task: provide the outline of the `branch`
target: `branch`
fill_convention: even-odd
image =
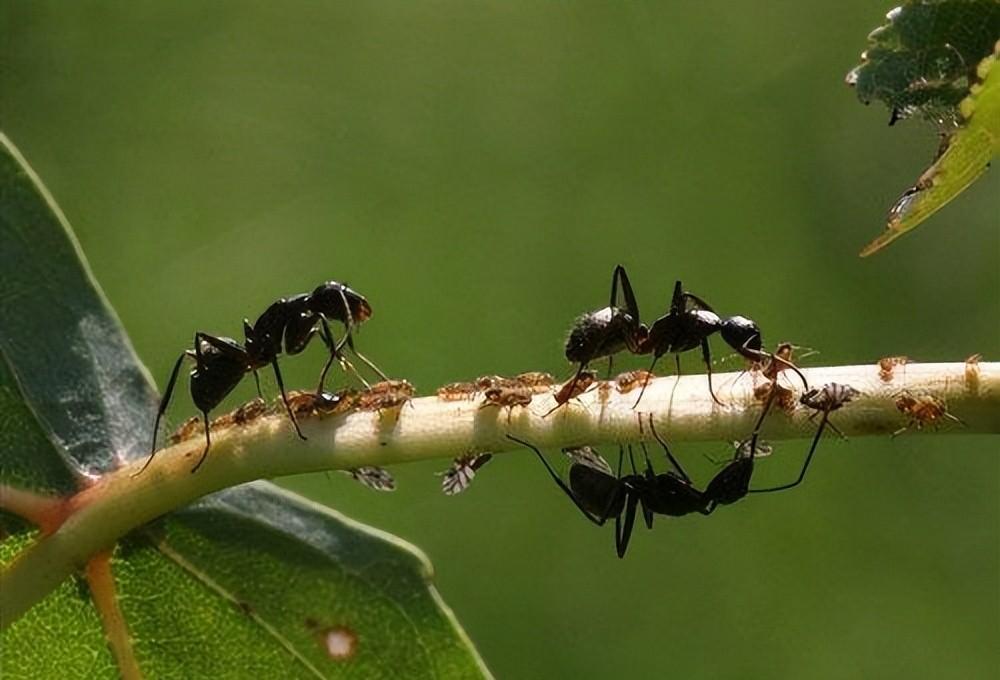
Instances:
[[[0,627],[6,627],[97,553],[111,548],[121,536],[172,510],[215,491],[257,479],[327,470],[387,465],[487,451],[495,453],[520,448],[504,436],[508,432],[546,449],[644,440],[636,413],[652,413],[657,430],[672,442],[700,440],[738,440],[748,436],[762,408],[753,388],[767,383],[759,373],[715,374],[715,387],[725,407],[712,402],[704,375],[658,378],[649,383],[638,410],[633,409],[639,390],[621,394],[613,387],[592,390],[543,419],[554,403],[552,392],[536,396],[529,406],[512,408],[482,407],[482,399],[451,401],[430,397],[415,399],[399,409],[380,413],[359,411],[336,417],[302,417],[301,428],[308,441],[297,440],[285,415],[278,413],[213,433],[213,444],[205,464],[193,475],[191,469],[201,453],[203,441],[199,436],[159,452],[147,470],[134,477],[145,461],[137,461],[107,475],[69,500],[70,513],[58,529],[35,542],[0,573]],[[896,406],[896,399],[904,389],[915,395],[930,394],[944,401],[965,426],[947,424],[939,433],[1000,433],[1000,363],[949,363],[897,365],[889,382],[880,378],[878,365],[815,368],[804,371],[812,387],[834,382],[853,386],[863,394],[833,414],[830,419],[848,436],[888,435],[911,422]],[[810,409],[798,405],[790,414],[774,408],[763,427],[767,440],[809,437],[815,431]],[[796,390],[796,399],[802,386],[786,383]]]

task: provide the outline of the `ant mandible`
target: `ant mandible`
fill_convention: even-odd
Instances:
[[[578,383],[590,362],[603,357],[609,357],[609,368],[614,355],[626,349],[633,353],[637,352],[646,334],[646,328],[641,324],[638,305],[625,268],[619,264],[613,272],[609,303],[607,307],[585,314],[577,318],[572,327],[565,346],[565,357],[571,362],[579,364],[577,372],[555,396],[557,408],[571,399]]]
[[[354,369],[340,354],[345,342],[355,355],[383,377],[383,373],[353,347],[352,328],[371,317],[371,308],[365,297],[343,284],[329,280],[310,293],[280,299],[268,307],[253,325],[244,319],[245,344],[241,345],[233,339],[197,332],[194,339],[194,349],[183,352],[175,362],[155,419],[150,457],[136,475],[147,469],[155,454],[159,423],[169,404],[182,362],[187,358],[196,361],[190,375],[190,393],[205,422],[206,446],[192,472],[196,471],[204,461],[211,445],[208,415],[239,383],[247,373],[253,373],[258,394],[262,394],[257,370],[268,365],[272,366],[285,408],[298,436],[306,440],[290,407],[277,359],[284,347],[287,354],[297,354],[303,351],[313,336],[319,332],[330,352],[330,356],[321,374],[317,394],[322,395],[324,379],[334,359],[338,359],[345,368]],[[345,326],[345,338],[338,343],[334,341],[327,319],[340,320]]]

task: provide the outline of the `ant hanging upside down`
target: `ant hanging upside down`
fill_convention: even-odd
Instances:
[[[329,280],[310,293],[280,299],[269,306],[253,325],[244,319],[245,345],[227,337],[219,337],[200,332],[194,334],[194,349],[183,352],[176,360],[159,406],[154,426],[151,453],[140,473],[151,463],[156,451],[156,438],[160,421],[170,402],[182,361],[192,359],[195,365],[190,374],[190,392],[195,405],[201,412],[205,422],[206,446],[192,473],[204,462],[211,445],[208,415],[241,381],[248,372],[254,375],[258,396],[261,392],[258,370],[271,365],[287,413],[299,437],[305,439],[290,406],[277,360],[282,351],[290,355],[302,353],[317,332],[328,348],[330,355],[320,375],[317,394],[322,394],[325,378],[334,359],[368,385],[341,353],[345,345],[358,358],[384,379],[385,374],[354,348],[353,329],[371,317],[371,307],[364,297],[344,284]],[[344,324],[346,334],[339,342],[335,341],[329,326],[330,319]]]
[[[724,467],[711,481],[704,491],[698,490],[670,451],[666,443],[656,432],[651,414],[648,422],[652,433],[662,447],[673,469],[665,473],[655,473],[646,455],[646,470],[640,475],[632,462],[632,474],[621,475],[624,452],[620,447],[617,474],[613,474],[609,465],[597,452],[588,447],[565,450],[573,460],[569,470],[569,485],[563,480],[534,445],[508,434],[508,438],[534,451],[554,481],[588,520],[600,526],[613,516],[615,520],[615,546],[619,559],[625,555],[634,525],[637,510],[641,508],[645,524],[652,529],[654,515],[681,516],[696,513],[709,516],[718,506],[734,503],[747,495],[753,468],[752,458],[739,456]]]

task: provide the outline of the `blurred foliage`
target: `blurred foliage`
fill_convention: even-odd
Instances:
[[[889,125],[918,113],[936,125],[942,137],[935,161],[889,210],[886,231],[862,250],[861,255],[868,256],[915,227],[962,192],[986,170],[992,158],[1000,151],[1000,73],[993,68],[1000,45],[1000,3],[995,0],[915,0],[896,8],[887,14],[888,23],[869,34],[870,47],[862,55],[863,63],[848,74],[847,80],[864,104],[881,98],[891,110]]]
[[[888,13],[887,23],[869,34],[870,47],[862,54],[863,63],[848,74],[848,83],[856,87],[858,98],[867,105],[875,98],[884,101],[892,113],[892,121],[918,114],[945,130],[960,123],[958,105],[968,94],[971,86],[976,80],[977,65],[994,51],[994,45],[1000,38],[1000,3],[995,0],[912,0]]]
[[[196,328],[231,336],[276,297],[310,289],[327,277],[348,281],[371,300],[376,313],[357,336],[360,350],[425,393],[451,380],[532,369],[568,374],[560,346],[575,315],[604,304],[613,264],[626,263],[644,315],[665,310],[676,277],[725,314],[744,313],[762,325],[768,345],[783,339],[818,348],[822,364],[870,361],[901,353],[919,360],[961,360],[974,352],[997,353],[1000,278],[999,178],[991,172],[935,220],[943,226],[888,250],[872,263],[855,254],[898,191],[899,177],[926,159],[924,133],[910,126],[889,135],[840,85],[863,37],[884,11],[867,2],[534,3],[522,2],[247,3],[230,0],[205,5],[8,3],[0,120],[58,197],[143,360],[161,382]],[[456,498],[439,493],[440,461],[395,468],[400,488],[393,496],[372,493],[346,477],[301,476],[280,482],[415,542],[432,556],[438,585],[498,677],[660,676],[806,678],[961,678],[990,676],[1000,662],[1000,507],[1000,461],[989,437],[905,435],[895,440],[824,441],[803,488],[637,532],[625,562],[615,558],[610,533],[583,522],[529,454],[499,456]],[[761,484],[795,475],[808,443],[790,441],[757,468]],[[291,386],[312,385],[324,359],[318,347],[282,367]],[[678,452],[701,483],[714,469],[701,458],[718,447],[689,446]],[[171,409],[177,423],[194,411],[184,398]],[[701,371],[694,356],[684,370]],[[249,384],[230,403],[251,395]]]
[[[344,677],[481,677],[480,661],[430,583],[431,567],[420,552],[391,536],[370,530],[263,481],[212,495],[155,523],[154,528],[115,547],[112,569],[115,591],[142,674],[157,677]],[[71,230],[15,148],[0,134],[0,420],[0,483],[40,493],[78,489],[126,459],[148,456],[146,443],[158,400],[126,337],[81,260]],[[81,584],[65,583],[0,634],[3,677],[120,677],[131,664],[112,661],[90,592]],[[36,531],[7,513],[0,513],[0,564],[13,561]],[[350,646],[336,655],[330,651],[329,637],[350,636]]]

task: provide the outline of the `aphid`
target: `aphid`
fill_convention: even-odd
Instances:
[[[879,371],[879,377],[883,382],[890,383],[894,378],[894,371],[896,366],[903,366],[911,361],[905,356],[892,356],[883,358],[878,361]]]
[[[821,387],[810,389],[800,397],[800,403],[816,411],[810,416],[811,420],[817,413],[822,414],[820,422],[799,475],[795,481],[786,484],[764,489],[753,489],[750,493],[763,493],[790,489],[802,483],[824,429],[828,426],[842,437],[844,436],[829,419],[829,414],[860,395],[859,391],[849,385],[834,383],[827,383]],[[751,451],[755,451],[757,434],[755,430]]]
[[[312,416],[316,411],[317,395],[314,391],[303,391],[295,390],[288,393],[288,399],[289,407],[296,418]]]
[[[203,427],[202,419],[198,416],[193,416],[181,424],[175,432],[170,435],[169,440],[171,444],[176,444],[182,441],[185,441],[203,433]]]
[[[261,397],[257,397],[250,401],[241,405],[234,410],[215,419],[213,419],[210,426],[212,430],[220,430],[229,427],[239,425],[243,425],[267,413],[268,409],[265,401]]]
[[[482,376],[476,379],[474,383],[478,391],[482,392],[501,383],[506,379],[501,376],[497,375],[488,375],[486,376]]]
[[[731,442],[736,456],[751,456],[751,440],[747,439],[742,441],[735,441]],[[758,441],[755,446],[752,455],[757,458],[766,457],[770,456],[773,452],[773,446],[764,441]]]
[[[914,395],[905,390],[897,395],[894,402],[898,410],[908,417],[909,421],[906,425],[893,433],[893,437],[900,435],[912,427],[922,430],[925,425],[935,425],[940,420],[945,418],[963,425],[963,421],[948,412],[946,402],[936,396],[929,394]]]
[[[238,407],[232,414],[234,424],[243,425],[248,423],[264,415],[267,411],[267,405],[263,398],[257,397],[252,400]]]
[[[649,371],[640,369],[626,372],[619,374],[615,379],[615,384],[619,393],[627,393],[646,383],[656,376]]]
[[[444,401],[457,401],[473,399],[475,395],[479,390],[476,384],[469,382],[457,382],[450,383],[438,388],[436,392],[438,398]]]
[[[533,371],[535,372],[527,372],[519,374],[509,381],[512,383],[531,388],[536,393],[541,393],[548,392],[554,383],[554,377],[549,373]]]
[[[342,471],[365,486],[377,491],[394,491],[396,487],[395,479],[390,472],[383,468],[372,466],[363,466],[358,468]]]
[[[700,346],[707,373],[710,394],[715,402],[721,404],[712,387],[711,353],[708,338],[718,331],[725,342],[738,353],[749,360],[758,362],[769,359],[795,371],[807,386],[807,380],[791,362],[764,351],[762,347],[761,331],[755,322],[743,316],[721,317],[702,299],[691,293],[684,291],[681,282],[676,281],[669,311],[652,323],[637,349],[637,354],[653,354],[653,360],[648,370],[652,371],[660,357],[668,353],[674,354],[679,376],[680,373],[680,354]],[[649,379],[643,385],[635,406],[640,402]]]
[[[361,410],[378,410],[398,408],[411,400],[415,393],[413,386],[407,380],[386,380],[373,385],[367,390],[359,394],[357,400],[357,408]]]
[[[484,452],[468,454],[455,458],[448,470],[438,473],[442,478],[441,486],[444,494],[450,496],[463,492],[469,487],[478,470],[492,459],[492,453]]]
[[[557,406],[567,402],[576,389],[576,384],[582,377],[589,363],[603,357],[609,357],[609,370],[613,355],[625,350],[636,352],[646,334],[645,326],[641,324],[638,306],[627,273],[622,265],[617,265],[613,273],[609,303],[607,307],[582,315],[575,320],[565,345],[565,357],[571,362],[579,364],[576,374],[556,396]]]
[[[530,387],[521,385],[491,386],[483,392],[484,400],[480,409],[492,406],[508,408],[507,419],[509,423],[514,406],[529,406],[534,396],[534,390]]]
[[[564,383],[555,396],[556,405],[545,414],[545,417],[559,408],[568,401],[581,395],[589,389],[597,379],[597,375],[595,371],[586,370],[579,373],[571,380]]]

